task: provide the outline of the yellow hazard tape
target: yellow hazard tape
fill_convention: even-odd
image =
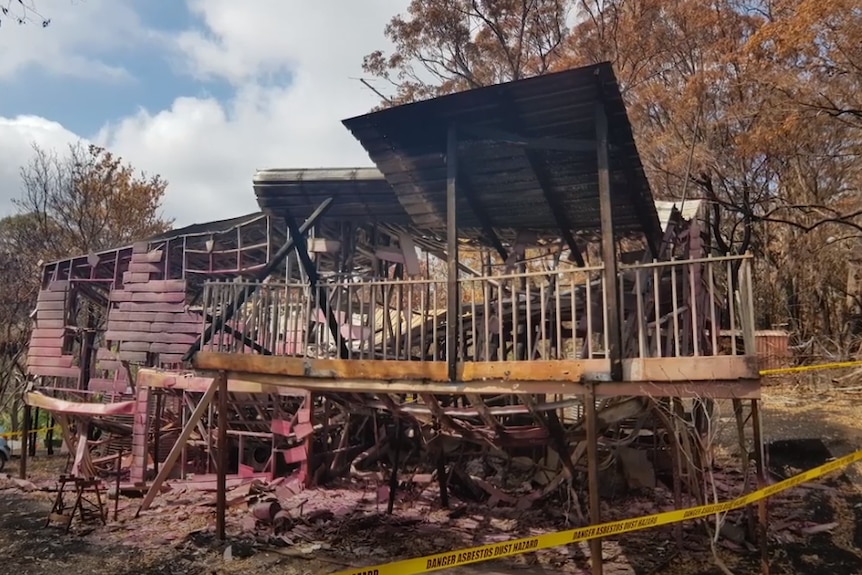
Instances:
[[[853,361],[835,362],[822,364],[770,369],[760,370],[759,373],[761,376],[776,375],[831,369],[835,369],[862,366],[862,360]]]
[[[14,437],[22,436],[25,432],[20,431],[16,432],[8,432],[0,433],[0,437],[8,439]],[[50,430],[58,430],[60,426],[54,426],[52,427],[46,427],[35,429],[29,431],[30,434],[37,434],[42,432],[46,432]]]
[[[331,575],[411,575],[456,567],[584,541],[601,537],[616,535],[708,516],[733,510],[767,498],[780,492],[830,473],[862,459],[862,450],[860,450],[782,481],[727,502],[710,504],[574,529],[446,552],[369,567],[355,568],[338,572]]]

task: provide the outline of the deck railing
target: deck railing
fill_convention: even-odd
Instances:
[[[317,286],[293,283],[210,282],[205,285],[202,304],[209,318],[228,318],[224,327],[203,343],[202,350],[232,353],[257,353],[324,358],[445,361],[447,329],[447,284],[445,279],[381,280],[331,279]],[[459,278],[458,359],[463,362],[488,361],[595,359],[606,357],[609,341],[606,306],[607,287],[601,266],[484,277]],[[704,356],[752,353],[740,344],[751,340],[754,330],[751,284],[751,259],[741,256],[622,265],[618,274],[623,358]],[[242,289],[250,293],[241,306],[234,303]],[[730,335],[729,340],[720,336],[720,328]]]
[[[667,261],[621,266],[619,276],[623,325],[623,357],[679,357],[729,355],[753,355],[754,319],[752,279],[752,257],[745,255]],[[730,335],[722,338],[722,331]]]

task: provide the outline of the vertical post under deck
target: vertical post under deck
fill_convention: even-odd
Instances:
[[[27,466],[29,450],[29,445],[31,422],[31,407],[25,403],[24,408],[23,422],[21,440],[21,449],[19,471],[19,475],[20,479],[26,479],[27,473]]]
[[[154,472],[157,476],[159,472],[159,461],[161,441],[161,422],[163,411],[163,391],[159,389],[156,393],[155,424],[154,431],[154,453],[153,457],[154,461]]]
[[[218,383],[217,397],[218,401],[218,457],[216,493],[217,497],[216,504],[216,530],[218,540],[224,541],[226,536],[225,529],[226,501],[226,477],[228,460],[227,439],[227,406],[228,384],[225,372],[220,372],[217,377]]]
[[[597,168],[600,205],[602,259],[604,268],[603,273],[605,285],[605,302],[608,325],[603,327],[608,333],[608,348],[607,353],[610,364],[610,374],[613,381],[622,381],[622,338],[617,275],[617,260],[613,224],[610,184],[607,118],[602,100],[598,99],[595,110],[597,154]]]
[[[751,415],[753,430],[754,447],[757,481],[757,488],[762,489],[767,486],[764,454],[759,401],[754,398],[751,402]],[[766,497],[758,502],[758,542],[761,554],[761,575],[769,575],[769,559],[767,537],[767,524],[768,520],[767,501]]]
[[[583,396],[584,406],[584,417],[586,426],[587,444],[589,511],[591,525],[597,525],[601,523],[598,468],[598,438],[596,404],[596,398],[593,384],[589,384],[587,393]],[[590,540],[590,558],[592,575],[603,575],[603,564],[601,539],[595,538]]]
[[[457,379],[459,314],[458,274],[457,209],[457,135],[455,127],[450,125],[447,134],[446,162],[447,172],[447,192],[446,196],[447,218],[447,315],[446,353],[449,380],[453,382]]]

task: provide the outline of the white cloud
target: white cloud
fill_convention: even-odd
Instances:
[[[33,144],[47,150],[61,150],[69,144],[79,140],[78,136],[64,128],[61,124],[34,116],[20,116],[10,119],[0,117],[0,214],[4,215],[14,212],[12,198],[20,197],[19,176],[20,167],[26,164],[33,157]]]
[[[105,56],[115,49],[132,46],[148,37],[135,12],[128,3],[111,0],[69,0],[62,2],[24,2],[30,6],[35,6],[45,18],[51,18],[51,24],[46,30],[42,30],[39,18],[35,16],[26,24],[17,26],[11,18],[4,19],[0,36],[0,80],[9,78],[26,70],[40,69],[54,74],[99,79],[129,79],[128,73],[121,67],[107,62]],[[13,1],[9,7],[12,14],[20,15],[22,8]]]
[[[142,170],[163,175],[170,183],[164,211],[180,224],[232,216],[257,209],[250,181],[256,167],[304,167],[369,165],[366,153],[341,124],[340,119],[364,113],[377,103],[377,97],[360,83],[362,55],[387,45],[382,32],[389,18],[406,7],[407,0],[367,0],[361,3],[278,1],[190,0],[191,9],[200,17],[206,28],[184,31],[173,38],[178,55],[189,71],[225,80],[235,87],[235,94],[227,104],[205,97],[178,97],[168,109],[158,111],[146,110],[108,125],[91,137]],[[9,121],[0,125],[0,146],[8,146]],[[15,129],[27,133],[14,119]]]

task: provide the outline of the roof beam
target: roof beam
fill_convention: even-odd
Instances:
[[[457,172],[457,180],[459,189],[463,190],[466,199],[471,210],[479,221],[484,233],[491,244],[504,261],[508,260],[509,255],[496,232],[490,218],[481,201],[476,195],[463,169],[459,168]]]
[[[530,165],[533,170],[542,191],[544,197],[554,217],[556,223],[564,240],[568,246],[570,251],[569,259],[574,262],[580,267],[585,267],[586,264],[581,251],[576,241],[572,232],[573,226],[566,215],[563,205],[550,192],[550,179],[533,151],[529,150],[525,150]]]
[[[502,130],[477,126],[464,126],[460,128],[461,132],[466,133],[471,138],[462,138],[462,141],[477,140],[483,140],[522,146],[527,148],[586,153],[594,153],[597,145],[596,140],[584,139],[576,139],[545,137],[530,137]],[[512,104],[507,104],[508,108]]]
[[[570,251],[569,259],[574,262],[580,267],[585,267],[586,263],[572,233],[573,226],[566,215],[563,205],[551,193],[551,184],[549,176],[541,164],[535,149],[528,146],[524,151],[529,163],[562,237],[568,246]],[[510,123],[515,131],[520,131],[514,104],[510,99],[506,99],[503,106]],[[578,141],[582,144],[588,142],[591,146],[588,151],[595,153],[597,146],[596,141]],[[537,140],[552,140],[546,137]],[[573,151],[585,151],[579,149]]]

